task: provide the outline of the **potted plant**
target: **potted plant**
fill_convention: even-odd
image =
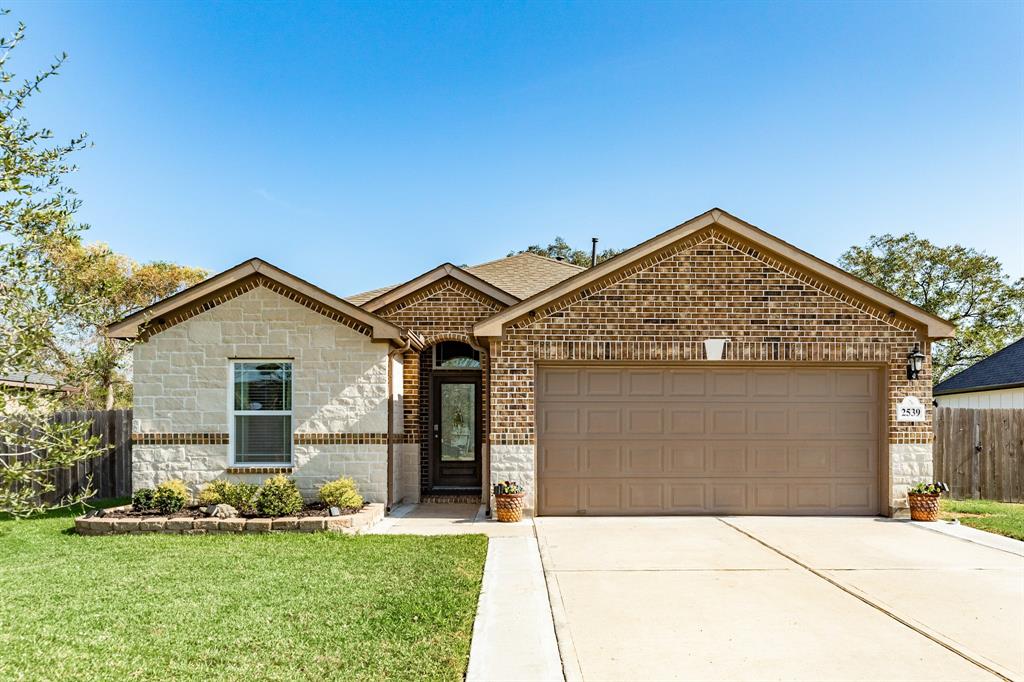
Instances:
[[[941,493],[950,491],[948,485],[942,482],[927,483],[921,482],[910,488],[908,492],[908,497],[912,520],[933,522],[938,519],[939,507],[939,497]]]
[[[522,520],[524,491],[521,485],[513,481],[504,481],[494,485],[493,490],[496,502],[495,507],[498,522],[514,522]]]

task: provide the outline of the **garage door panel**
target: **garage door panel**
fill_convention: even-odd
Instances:
[[[661,436],[664,432],[664,422],[663,409],[660,407],[642,407],[642,408],[627,409],[627,423],[630,433],[634,435],[654,435]]]
[[[539,370],[537,405],[538,439],[538,505],[541,514],[751,513],[772,514],[877,514],[881,383],[876,369],[760,368],[601,367],[557,368],[561,375],[550,381],[543,365]]]
[[[631,476],[642,475],[652,475],[661,476],[667,473],[664,460],[664,447],[659,444],[644,444],[640,445],[627,447],[625,474]]]
[[[585,435],[613,435],[622,433],[622,408],[614,406],[596,408],[584,408]]]
[[[705,414],[703,409],[699,407],[686,408],[668,408],[669,416],[668,424],[670,424],[669,433],[679,435],[686,435],[703,434],[705,430]]]
[[[705,447],[703,443],[671,443],[669,447],[668,469],[667,473],[671,475],[688,475],[700,474],[705,471]]]
[[[668,370],[666,381],[667,397],[706,396],[706,372],[702,370]]]
[[[622,372],[615,370],[586,370],[585,375],[586,395],[594,397],[620,397],[622,394]]]

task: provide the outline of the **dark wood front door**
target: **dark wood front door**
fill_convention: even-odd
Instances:
[[[478,488],[481,484],[481,384],[479,372],[446,372],[442,375],[434,375],[432,384],[431,483],[433,489]]]

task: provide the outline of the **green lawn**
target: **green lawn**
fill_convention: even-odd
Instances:
[[[988,500],[955,500],[941,499],[940,504],[941,517],[945,519],[959,519],[962,524],[975,528],[999,534],[1024,541],[1024,504],[999,502]]]
[[[308,534],[178,536],[162,535],[84,537],[74,534],[71,512],[22,521],[0,520],[0,680],[334,680],[401,679],[461,680],[466,668],[487,543],[484,536],[346,536],[322,533]]]

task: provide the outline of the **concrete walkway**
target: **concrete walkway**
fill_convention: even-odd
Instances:
[[[484,507],[478,505],[425,504],[400,506],[390,516],[372,529],[370,533],[428,535],[481,533],[490,537],[473,635],[466,679],[470,682],[561,682],[563,677],[544,573],[539,554],[533,521],[528,518],[518,523],[498,523],[487,518]]]
[[[540,518],[536,523],[567,680],[678,679],[723,680],[975,680],[1024,679],[1024,559],[1018,554],[899,522],[871,518],[662,517],[658,518]]]

